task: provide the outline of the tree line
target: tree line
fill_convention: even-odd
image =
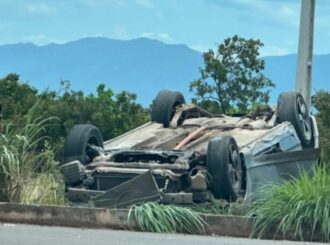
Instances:
[[[48,118],[53,117],[52,123],[44,134],[48,136],[58,158],[60,158],[63,144],[68,131],[76,124],[82,124],[91,123],[98,127],[102,133],[104,139],[109,139],[128,131],[148,121],[149,119],[149,110],[136,102],[136,95],[127,91],[123,91],[115,93],[103,84],[98,85],[96,94],[84,94],[81,90],[76,91],[70,88],[70,81],[62,81],[58,91],[48,89],[40,92],[32,86],[26,83],[22,83],[17,74],[10,74],[0,80],[0,100],[2,120],[2,131],[7,126],[21,128],[25,126],[27,116],[35,118]]]

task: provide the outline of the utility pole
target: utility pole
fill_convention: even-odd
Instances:
[[[314,22],[315,4],[315,0],[301,0],[301,14],[300,19],[299,42],[297,59],[296,82],[296,90],[302,94],[307,104],[308,110],[310,110],[311,104],[311,89],[312,69],[313,47],[313,42]]]

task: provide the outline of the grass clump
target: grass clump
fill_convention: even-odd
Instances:
[[[21,127],[16,127],[12,124],[6,125],[6,131],[0,135],[0,201],[31,204],[51,204],[64,205],[64,186],[62,178],[57,166],[58,163],[54,160],[54,154],[44,135],[45,129],[54,118],[50,118],[42,120],[41,118],[33,119],[28,113],[26,120],[25,126]]]
[[[37,173],[34,178],[30,178],[26,181],[26,185],[22,189],[19,202],[29,204],[61,205],[65,205],[65,200],[64,196],[65,196],[64,190],[62,182],[58,180],[57,173],[54,176],[54,173]]]
[[[323,167],[314,168],[314,174],[312,178],[307,172],[302,172],[298,178],[285,182],[280,185],[269,186],[263,189],[260,193],[260,199],[252,205],[249,215],[255,217],[254,231],[254,235],[262,236],[267,231],[277,226],[274,236],[280,231],[284,236],[290,232],[294,237],[302,240],[311,239],[315,233],[321,234],[324,240],[330,242],[330,173]]]
[[[133,213],[138,226],[141,231],[155,232],[162,233],[179,233],[200,234],[205,234],[205,229],[204,227],[206,224],[202,218],[199,213],[193,211],[187,208],[171,205],[167,205],[149,202],[136,207],[135,205],[130,208],[128,217],[129,219]]]

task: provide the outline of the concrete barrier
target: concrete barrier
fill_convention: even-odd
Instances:
[[[128,210],[120,209],[90,208],[74,207],[52,206],[30,205],[6,203],[0,203],[0,222],[19,223],[33,224],[55,226],[64,226],[86,228],[100,228],[123,229],[136,230],[137,226],[133,215],[128,221]],[[225,236],[230,236],[247,237],[251,234],[252,220],[243,217],[233,216],[225,216],[205,215],[204,218],[207,224],[206,233],[211,234]]]
[[[239,216],[229,216],[209,215],[205,215],[204,217],[205,221],[208,226],[208,230],[207,233],[210,234],[218,235],[222,236],[245,237],[250,237],[251,233],[252,233],[253,223],[253,219]]]
[[[26,205],[22,204],[0,203],[0,222],[19,223],[62,226],[89,228],[102,228],[125,229],[136,229],[136,224],[134,219],[130,219],[128,223],[127,217],[128,211],[126,210],[115,209],[91,208],[52,206]]]
[[[0,222],[17,223],[31,224],[53,226],[63,226],[85,228],[107,228],[114,229],[139,230],[133,214],[128,221],[128,210],[124,209],[87,208],[79,207],[48,206],[38,205],[32,205],[5,203],[0,203]],[[250,237],[253,229],[253,219],[239,216],[204,215],[203,217],[207,225],[206,230],[206,234],[211,235],[242,237]],[[262,238],[269,239],[282,239],[285,237],[275,229],[266,233]],[[311,235],[309,231],[304,232],[307,240],[322,241],[322,237],[318,231],[317,234]],[[294,240],[294,236],[292,234],[286,234],[285,239]]]

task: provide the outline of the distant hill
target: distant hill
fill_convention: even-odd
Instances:
[[[160,89],[164,88],[182,91],[189,99],[189,82],[193,79],[198,77],[198,69],[203,63],[201,53],[191,49],[185,45],[179,45],[165,44],[159,41],[142,38],[128,41],[116,40],[104,38],[86,38],[80,40],[63,44],[51,44],[43,46],[39,46],[29,43],[10,44],[0,46],[0,76],[2,77],[12,72],[19,74],[22,80],[28,82],[40,90],[47,88],[58,89],[60,80],[70,80],[74,89],[80,89],[87,93],[94,92],[98,84],[102,82],[116,91],[125,90],[138,94],[138,101],[147,107]],[[276,99],[279,92],[294,88],[296,54],[283,56],[265,57],[266,63],[266,74],[278,85],[272,94],[272,102]],[[327,70],[330,66],[330,54],[328,55],[316,55],[314,59],[314,89],[330,89]]]

